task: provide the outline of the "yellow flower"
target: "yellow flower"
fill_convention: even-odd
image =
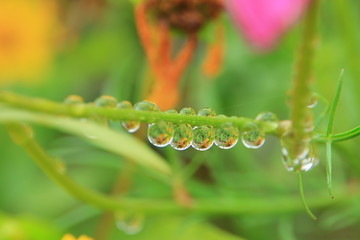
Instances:
[[[7,83],[21,80],[26,81],[37,79],[44,73],[49,64],[52,57],[52,41],[54,37],[55,30],[57,30],[56,5],[54,0],[0,0],[0,86]]]
[[[93,239],[85,235],[82,235],[77,239],[72,235],[70,234],[66,234],[61,240],[93,240]]]

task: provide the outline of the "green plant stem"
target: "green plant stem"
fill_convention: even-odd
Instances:
[[[339,78],[338,84],[335,96],[331,106],[330,111],[328,125],[326,135],[326,137],[330,137],[332,134],[333,127],[336,109],[340,98],[341,88],[342,90],[343,76],[344,70],[342,69],[340,73]],[[332,156],[331,149],[332,145],[330,140],[326,140],[326,156],[327,162],[326,166],[327,178],[327,183],[330,196],[333,198],[332,183]]]
[[[322,135],[316,135],[313,139],[319,142],[328,142],[326,141],[335,142],[339,142],[348,140],[356,137],[360,135],[360,126],[356,127],[355,128],[343,133],[331,135],[332,136]]]
[[[53,115],[76,117],[76,118],[87,117],[101,116],[116,120],[138,120],[148,122],[148,123],[160,120],[164,120],[175,123],[186,123],[194,125],[201,125],[222,126],[223,123],[230,122],[238,126],[244,126],[253,120],[241,117],[237,118],[233,117],[229,118],[214,118],[199,116],[182,115],[159,112],[150,112],[130,110],[102,108],[88,104],[71,106],[39,98],[32,98],[8,92],[0,91],[0,102],[1,102],[13,107],[44,113],[55,114]],[[324,142],[329,140],[333,142],[338,142],[348,140],[360,135],[360,126],[346,132],[329,136],[322,134],[315,134],[313,141]],[[267,133],[274,134],[279,131],[277,127],[270,123],[260,122],[259,124],[267,130]]]
[[[342,69],[340,73],[339,78],[338,84],[335,96],[330,109],[330,112],[328,124],[326,135],[328,138],[332,133],[332,132],[334,121],[335,114],[336,110],[340,97],[343,81],[343,76],[344,70]]]
[[[300,193],[301,201],[305,209],[308,214],[312,219],[317,220],[317,218],[311,211],[305,199],[304,191],[303,186],[303,180],[302,176],[303,172],[300,171],[298,174],[299,178],[299,189]]]
[[[291,131],[293,134],[293,140],[289,150],[291,156],[297,156],[301,150],[300,148],[302,140],[307,137],[306,128],[310,124],[308,119],[311,119],[311,110],[306,106],[309,104],[311,97],[311,90],[310,88],[312,69],[313,64],[316,34],[317,17],[319,1],[315,0],[311,2],[311,3],[305,17],[304,30],[301,44],[299,48],[298,57],[296,65],[295,74],[291,91],[292,96],[291,103],[291,116],[292,126]]]
[[[194,116],[181,114],[161,112],[135,111],[137,110],[103,108],[90,104],[67,105],[39,98],[32,98],[8,92],[2,91],[0,94],[0,102],[1,102],[14,107],[39,112],[52,114],[69,116],[79,118],[85,117],[89,118],[98,116],[107,118],[113,120],[137,120],[148,123],[156,122],[161,120],[179,124],[182,123],[187,123],[194,126],[207,125],[216,127],[220,127],[225,123],[231,123],[241,129],[251,122],[258,124],[266,133],[277,133],[277,124],[261,121],[257,121],[243,117],[233,117],[219,118],[200,116]]]
[[[110,197],[84,187],[75,182],[68,176],[62,173],[57,169],[54,161],[45,152],[23,125],[16,123],[12,123],[7,125],[10,133],[14,138],[22,140],[16,140],[16,143],[22,146],[27,153],[31,156],[34,161],[45,173],[67,191],[68,193],[82,201],[105,211],[112,210],[112,211],[123,210],[135,210],[147,214],[180,214],[194,212],[207,215],[227,215],[277,213],[285,213],[302,211],[302,205],[295,196],[290,196],[262,199],[264,198],[254,199],[243,199],[239,198],[227,199],[216,198],[212,199],[199,199],[194,201],[191,207],[185,207],[177,204],[171,200],[157,199],[144,199],[118,198]],[[359,194],[357,191],[356,195],[350,196],[346,193],[340,196],[334,201],[330,201],[323,195],[314,195],[309,198],[308,203],[313,208],[324,208],[337,203],[349,203],[355,199],[359,199]]]
[[[326,144],[326,163],[327,180],[328,190],[331,197],[334,198],[333,194],[332,179],[332,150],[331,152],[332,147],[332,143],[329,141],[327,141]]]

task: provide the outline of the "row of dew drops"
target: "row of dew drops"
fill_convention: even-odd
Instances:
[[[240,138],[245,147],[253,149],[261,148],[265,141],[265,132],[254,123],[249,124],[240,132],[238,128],[234,126],[229,122],[222,127],[216,128],[209,126],[196,126],[194,127],[189,124],[175,124],[164,121],[148,124],[147,135],[149,141],[155,146],[160,147],[164,147],[169,145],[176,150],[183,150],[187,149],[191,146],[195,149],[202,151],[209,149],[214,144],[223,149],[229,149],[235,146]],[[302,143],[302,150],[298,156],[290,156],[288,151],[291,133],[287,132],[281,137],[282,153],[282,160],[285,166],[288,171],[307,171],[317,164],[318,160],[314,156],[312,147],[310,143],[311,139],[304,139]],[[98,98],[94,101],[95,105],[101,107],[124,109],[133,109],[139,111],[160,111],[160,108],[154,103],[147,101],[143,101],[136,103],[133,107],[130,102],[126,101],[117,102],[115,98],[106,95]],[[136,234],[142,230],[144,221],[144,215],[139,213],[135,213],[117,212],[115,215],[116,225],[118,229],[130,235]],[[261,121],[272,122],[278,124],[279,121],[276,115],[270,112],[264,112],[257,115],[255,121]],[[136,132],[140,127],[140,121],[122,121],[121,124],[124,129],[131,133]],[[197,115],[210,117],[225,118],[225,115],[217,115],[213,109],[209,108],[204,108],[198,111]],[[65,100],[65,104],[83,104],[84,100],[80,96],[74,95],[70,95]],[[180,110],[179,114],[192,115],[196,115],[195,109],[187,107]],[[317,103],[317,99],[313,99],[311,103],[308,107],[313,108]],[[178,113],[176,110],[168,110],[167,113]]]
[[[214,144],[220,148],[225,149],[229,149],[235,146],[240,138],[244,146],[251,149],[256,149],[261,147],[265,141],[265,133],[258,125],[253,122],[246,125],[241,131],[229,122],[225,123],[222,127],[216,128],[204,125],[198,126],[192,126],[186,123],[178,124],[162,121],[148,124],[147,137],[150,143],[157,147],[164,147],[169,145],[176,150],[187,150],[190,146],[197,150],[202,151],[210,149]],[[305,139],[303,144],[301,153],[296,156],[290,156],[288,149],[289,141],[287,139],[291,139],[290,133],[286,133],[281,137],[282,153],[282,159],[284,164],[288,171],[307,171],[316,165],[317,160],[314,156],[310,140],[312,139]],[[155,103],[147,101],[141,101],[133,105],[128,101],[117,102],[115,98],[111,96],[103,95],[95,100],[94,104],[100,107],[124,109],[133,109],[139,111],[162,111]],[[272,122],[278,124],[279,121],[276,115],[270,112],[262,112],[256,116],[255,120],[258,121]],[[136,132],[140,127],[140,121],[134,121],[128,120],[121,122],[122,127],[130,133]],[[226,115],[216,115],[215,111],[210,108],[203,108],[198,111],[197,115],[209,117],[226,118]],[[65,104],[80,104],[84,103],[82,97],[75,95],[70,95],[65,100]],[[179,111],[180,114],[189,115],[196,115],[194,108],[186,107]],[[317,104],[317,98],[308,107],[312,108]],[[176,110],[168,110],[167,113],[178,113]]]

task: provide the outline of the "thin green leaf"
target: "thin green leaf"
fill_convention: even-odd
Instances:
[[[329,137],[331,136],[332,132],[335,114],[336,110],[339,100],[343,82],[343,78],[344,70],[343,68],[340,72],[339,77],[338,84],[335,96],[333,102],[331,106],[328,125],[327,130],[326,136]],[[328,140],[326,146],[327,163],[326,166],[327,178],[327,182],[329,193],[332,198],[334,198],[333,194],[332,185],[332,161],[331,146],[331,142],[332,141]]]
[[[300,193],[301,201],[307,213],[312,219],[317,220],[317,217],[312,213],[307,204],[305,200],[304,192],[303,187],[302,171],[298,173],[299,177],[299,189]]]
[[[343,82],[343,78],[344,70],[343,68],[340,72],[337,89],[336,92],[334,99],[332,103],[330,112],[328,125],[327,130],[327,136],[330,136],[332,132],[334,120],[335,113],[339,100],[342,87]]]
[[[166,161],[153,151],[144,143],[137,139],[125,133],[115,131],[97,124],[90,121],[83,121],[75,119],[31,112],[3,107],[0,107],[0,121],[4,122],[9,121],[20,121],[40,124],[66,132],[83,138],[87,141],[99,147],[108,151],[125,157],[132,160],[134,163],[154,171],[161,176],[168,177],[171,175],[171,170]]]

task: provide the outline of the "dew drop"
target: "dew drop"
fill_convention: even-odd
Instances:
[[[259,148],[264,144],[265,140],[265,134],[260,128],[255,125],[250,125],[246,127],[242,134],[242,142],[246,148],[256,149]]]
[[[309,108],[314,108],[318,103],[318,101],[319,97],[315,94],[313,94],[308,105],[306,106]]]
[[[166,113],[175,114],[179,113],[175,110],[173,109],[169,109],[171,110],[167,110]]]
[[[139,102],[134,105],[134,109],[136,110],[145,111],[160,111],[160,109],[155,103],[148,101],[143,101]]]
[[[81,96],[77,95],[70,95],[66,97],[64,101],[65,104],[70,105],[82,104],[84,103],[84,99]]]
[[[104,95],[102,96],[101,96],[94,101],[96,102],[94,102],[96,106],[103,107],[113,108],[116,107],[117,103],[117,100],[113,97],[108,95]]]
[[[215,131],[215,144],[220,148],[225,149],[229,149],[235,146],[238,141],[239,136],[239,132],[238,128],[234,127],[230,125],[231,126],[226,126],[219,128],[218,127]]]
[[[140,122],[138,121],[122,121],[121,123],[122,127],[130,133],[133,133],[137,131],[140,127]],[[132,104],[128,101],[122,101],[117,104],[117,108],[122,109],[132,109]]]
[[[190,147],[193,140],[193,130],[191,125],[189,124],[180,124],[174,126],[174,136],[171,142],[171,145],[174,149],[179,150],[184,150],[189,148]],[[186,107],[181,109],[179,113],[185,115],[196,115],[196,111],[192,108],[190,107]]]
[[[148,125],[147,136],[148,134],[148,140],[155,146],[160,147],[164,147],[168,145],[171,141],[173,138],[174,133],[174,129],[171,123],[160,121],[161,122],[153,123]]]
[[[174,126],[174,134],[173,138],[171,142],[171,145],[174,149],[179,150],[184,150],[188,148],[191,144],[193,140],[193,133],[191,125],[187,124],[180,124]]]
[[[203,108],[198,111],[198,115],[201,116],[215,117],[216,115],[216,114],[215,110],[214,110],[210,108],[206,107],[207,108]]]
[[[304,139],[299,146],[298,144],[295,155],[291,153],[292,143],[293,138],[291,132],[287,132],[282,136],[281,140],[281,144],[282,160],[285,167],[288,171],[300,172],[301,171],[309,171],[310,169],[318,164],[318,160],[315,156],[309,139]]]
[[[204,151],[208,149],[213,145],[215,138],[215,133],[213,128],[209,126],[198,126],[193,128],[193,140],[191,144],[192,147],[197,150]]]
[[[144,220],[144,216],[141,214],[127,214],[122,212],[118,212],[116,213],[115,214],[115,219],[116,227],[127,234],[132,235],[139,233],[143,228]]]
[[[84,113],[85,107],[83,104],[84,104],[84,100],[81,96],[75,95],[69,95],[69,96],[65,98],[64,103],[70,107],[70,109],[68,110],[72,111],[70,112],[76,116],[80,116]]]
[[[270,112],[261,112],[263,113],[260,113],[256,116],[255,120],[260,121],[273,122],[277,122],[279,121],[277,116],[274,113]]]
[[[190,115],[196,115],[196,112],[193,108],[189,107],[184,107],[186,108],[182,108],[179,113],[181,114]]]
[[[106,95],[104,95],[99,97],[94,101],[94,104],[99,107],[106,108],[115,108],[117,103],[117,101],[114,97]],[[99,124],[104,125],[102,126],[108,127],[109,125],[108,119],[106,117],[100,116],[95,116],[94,115],[93,120]]]

